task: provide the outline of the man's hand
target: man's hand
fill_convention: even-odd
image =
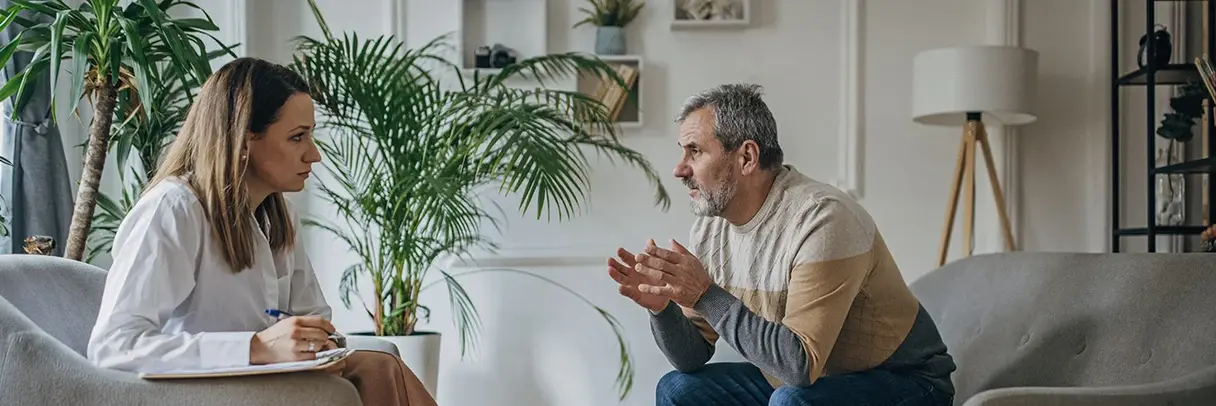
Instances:
[[[639,285],[638,290],[643,293],[668,297],[681,306],[691,308],[697,303],[713,283],[712,279],[698,258],[677,242],[672,240],[670,250],[657,247],[652,239],[647,244],[645,252],[637,255],[635,269],[641,274],[649,277],[652,281]]]
[[[628,297],[641,306],[650,310],[655,313],[661,312],[668,304],[670,300],[666,297],[642,292],[638,289],[639,285],[646,284],[655,284],[660,283],[639,273],[635,269],[636,262],[634,254],[623,248],[619,248],[617,252],[619,258],[608,258],[609,274],[619,285],[619,292],[624,296]]]

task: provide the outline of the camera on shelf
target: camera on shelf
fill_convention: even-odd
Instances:
[[[492,46],[481,46],[476,49],[475,54],[475,68],[502,68],[516,63],[517,59],[517,51],[497,43]]]

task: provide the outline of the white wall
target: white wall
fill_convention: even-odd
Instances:
[[[626,133],[625,143],[645,153],[664,178],[675,202],[667,213],[651,206],[651,190],[639,173],[629,168],[624,176],[609,174],[615,168],[600,164],[592,175],[592,195],[585,215],[566,225],[545,224],[510,216],[502,256],[481,258],[488,264],[516,266],[557,280],[612,312],[625,326],[637,373],[634,392],[624,404],[653,405],[653,385],[670,367],[652,343],[645,313],[618,295],[601,262],[618,246],[639,248],[647,238],[685,240],[690,222],[682,185],[668,174],[679,153],[671,118],[684,98],[704,88],[727,82],[750,82],[765,85],[789,162],[816,178],[853,185],[878,222],[909,282],[934,268],[961,129],[916,126],[910,119],[911,59],[920,50],[951,45],[1019,42],[1040,52],[1039,122],[1018,130],[1007,144],[1000,128],[992,128],[993,146],[1014,212],[1020,249],[1045,251],[1103,251],[1107,243],[1106,186],[1106,1],[994,0],[855,1],[756,0],[756,26],[747,30],[673,32],[666,26],[665,2],[650,2],[639,20],[628,28],[629,52],[644,57],[646,126]],[[478,355],[460,361],[445,292],[441,288],[424,293],[434,319],[423,328],[445,332],[439,402],[446,405],[503,404],[617,405],[612,385],[617,361],[612,333],[593,311],[566,292],[530,278],[503,274],[481,274],[463,279],[484,317],[484,332]],[[459,26],[456,3],[417,0],[396,4],[389,0],[321,0],[332,30],[356,30],[361,36],[406,32],[412,45]],[[225,29],[244,23],[229,39],[246,38],[248,54],[287,63],[289,38],[299,34],[320,34],[303,0],[200,0]],[[334,238],[310,229],[306,245],[336,310],[335,323],[346,332],[371,328],[361,310],[343,310],[337,298],[338,275],[355,260]],[[576,0],[548,0],[548,52],[592,50],[593,28],[570,29],[582,4]],[[982,165],[977,167],[977,252],[998,250],[1002,246]],[[324,216],[327,210],[317,197],[292,196],[309,214]],[[861,65],[850,71],[840,59],[848,44],[855,44]],[[845,21],[851,4],[856,4],[860,25],[852,42]],[[955,229],[951,259],[960,257],[962,229]],[[841,106],[850,100],[859,100],[855,123]],[[858,172],[840,171],[849,158],[856,158]],[[718,360],[738,359],[724,344]],[[851,139],[857,143],[856,155],[840,144]],[[857,94],[848,92],[848,80],[858,80]],[[1016,153],[1011,161],[1004,160],[1007,145]]]

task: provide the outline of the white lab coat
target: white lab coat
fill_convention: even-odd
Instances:
[[[213,236],[202,205],[192,190],[179,179],[169,179],[153,187],[135,205],[117,230],[112,250],[113,264],[109,269],[99,313],[88,344],[87,357],[98,366],[129,371],[154,371],[239,366],[249,365],[250,340],[255,333],[273,325],[277,321],[264,312],[274,307],[296,315],[320,315],[328,319],[332,311],[326,303],[314,272],[298,238],[293,252],[274,255],[265,236],[255,229],[255,260],[253,266],[238,273],[232,272],[222,256],[222,248]]]

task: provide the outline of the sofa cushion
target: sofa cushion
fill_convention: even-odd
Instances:
[[[1216,364],[1216,352],[1210,349],[1216,330],[1216,254],[1123,253],[1119,254],[1029,253],[1017,252],[976,256],[953,262],[911,283],[912,289],[934,318],[959,369],[953,374],[958,399],[966,399],[983,390],[1019,386],[1097,386],[1148,383],[1179,377]]]

